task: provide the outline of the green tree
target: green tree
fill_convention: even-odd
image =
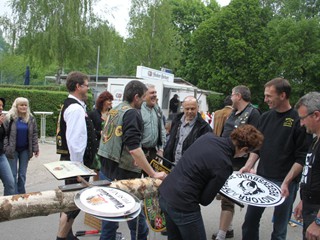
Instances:
[[[295,101],[300,96],[311,90],[315,90],[315,86],[318,86],[320,75],[320,26],[318,17],[313,17],[315,18],[296,20],[292,18],[273,19],[268,26],[270,43],[269,52],[271,59],[269,67],[272,72],[276,75],[282,76],[290,80],[294,87]]]
[[[126,41],[127,45],[128,61],[132,63],[130,69],[135,69],[135,66],[143,64],[141,65],[158,69],[163,66],[171,67],[175,67],[179,61],[180,55],[176,47],[179,37],[174,29],[171,20],[171,8],[167,0],[132,0],[132,4],[130,12],[129,33],[129,37]]]
[[[268,77],[268,70],[269,58],[265,54],[268,40],[267,37],[266,27],[271,18],[271,12],[262,8],[258,0],[233,0],[229,6],[222,8],[220,12],[215,14],[208,20],[202,23],[194,34],[192,39],[194,44],[192,57],[187,64],[192,72],[199,80],[199,86],[203,88],[213,90],[227,94],[236,85],[243,84],[248,86],[254,94],[254,102],[261,102],[262,86],[265,81]]]
[[[176,75],[189,79],[189,81],[195,84],[197,83],[197,79],[194,75],[188,74],[188,69],[187,60],[192,54],[192,48],[191,39],[192,35],[203,21],[209,19],[211,15],[220,10],[220,8],[215,1],[206,5],[203,1],[199,0],[169,0],[170,4],[172,7],[172,21],[180,37],[179,40],[180,40],[178,45],[181,56],[179,67],[176,71]]]
[[[12,32],[14,44],[19,38],[19,46],[30,60],[30,61],[37,60],[47,67],[54,62],[58,65],[58,75],[68,62],[71,67],[83,65],[87,60],[83,52],[92,51],[92,45],[88,44],[90,41],[90,27],[94,19],[92,13],[92,0],[86,0],[75,1],[53,0],[45,1],[37,0],[12,0],[13,17],[14,21]]]
[[[25,56],[18,55],[4,54],[2,58],[0,60],[0,84],[23,84],[24,82],[24,75],[26,68],[27,63],[24,57]]]
[[[0,28],[0,56],[5,53],[7,53],[9,49],[9,45],[5,40],[3,37],[3,33]]]

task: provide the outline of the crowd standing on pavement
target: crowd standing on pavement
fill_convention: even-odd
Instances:
[[[274,209],[272,240],[286,240],[287,226],[291,215],[299,184],[301,172],[302,176],[300,187],[301,201],[295,209],[294,216],[303,222],[302,239],[320,239],[320,194],[318,190],[320,181],[319,158],[320,94],[315,91],[300,98],[294,110],[290,103],[291,87],[287,79],[275,78],[264,85],[264,100],[268,105],[270,110],[262,114],[251,104],[251,93],[247,87],[240,85],[233,88],[230,97],[232,104],[225,102],[225,108],[212,113],[212,127],[201,116],[197,99],[192,96],[185,97],[181,103],[183,112],[179,113],[180,103],[178,93],[170,101],[168,119],[164,121],[165,117],[157,101],[157,92],[154,86],[134,80],[125,86],[123,102],[113,108],[112,104],[113,96],[107,91],[101,93],[96,102],[95,109],[87,115],[86,107],[89,87],[89,77],[81,72],[71,72],[67,77],[66,85],[69,94],[63,105],[59,118],[57,141],[57,153],[62,154],[60,159],[80,162],[100,172],[100,178],[108,180],[138,178],[147,176],[164,180],[160,188],[160,206],[166,216],[168,239],[206,239],[204,227],[199,205],[207,205],[211,203],[232,171],[240,169],[241,173],[254,172],[276,184],[280,187],[285,201]],[[14,102],[7,115],[1,114],[6,100],[0,97],[0,177],[4,186],[4,195],[11,195],[26,192],[25,187],[27,167],[31,156],[39,156],[38,135],[36,122],[30,111],[28,98],[18,97]],[[248,206],[242,228],[242,239],[258,240],[260,220],[264,211],[263,207]],[[220,230],[212,237],[219,240],[232,237],[229,233],[232,229],[232,219],[234,212],[234,204],[224,198],[221,202]],[[57,239],[77,239],[72,233],[72,225],[80,210],[61,213]],[[147,239],[149,230],[143,211],[138,218],[127,222],[132,238]],[[102,221],[100,240],[115,239],[118,226],[117,222]],[[159,155],[173,164],[162,163],[168,167],[175,166],[168,176],[163,172],[155,172],[148,163]],[[65,179],[65,185],[79,182],[77,178]],[[312,133],[315,137],[312,142]]]

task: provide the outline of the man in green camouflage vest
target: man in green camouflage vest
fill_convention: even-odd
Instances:
[[[100,170],[107,179],[112,180],[139,178],[141,177],[141,168],[151,177],[159,179],[164,179],[167,175],[163,172],[155,172],[147,161],[141,146],[141,142],[143,131],[143,123],[140,110],[142,104],[144,100],[147,89],[143,83],[137,80],[133,80],[127,84],[124,90],[123,102],[113,109],[109,111],[109,116],[103,129],[100,142],[98,153],[101,157],[102,166]],[[148,227],[143,212],[141,212],[138,218],[127,222],[133,239],[136,235],[137,221],[139,218],[137,239],[146,240],[148,235]],[[120,225],[116,222],[102,221],[102,226],[100,240],[115,239],[116,231]]]

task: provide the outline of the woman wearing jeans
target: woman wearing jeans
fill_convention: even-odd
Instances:
[[[25,187],[26,179],[26,175],[29,159],[31,159],[34,154],[36,157],[39,155],[38,136],[37,126],[35,118],[31,115],[29,105],[28,99],[21,97],[17,97],[14,102],[6,117],[5,125],[8,130],[8,138],[5,140],[4,145],[5,153],[8,159],[15,182],[15,192],[18,194],[22,194],[26,192]]]
[[[2,110],[4,109],[5,104],[5,100],[4,98],[0,98],[0,179],[2,180],[4,187],[4,195],[13,195],[15,194],[15,190],[14,179],[7,159],[4,153],[3,147],[3,143],[6,136],[6,132],[3,123],[5,120],[5,115],[2,114]]]

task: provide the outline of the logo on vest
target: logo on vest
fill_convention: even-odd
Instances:
[[[271,207],[276,206],[281,204],[284,200],[281,195],[281,189],[277,185],[272,182],[267,180],[260,176],[248,173],[241,174],[235,171],[228,179],[220,191],[228,197],[242,203],[255,206],[266,207]]]
[[[122,126],[118,126],[115,130],[115,135],[118,137],[122,136],[122,132],[123,134],[122,130]]]

